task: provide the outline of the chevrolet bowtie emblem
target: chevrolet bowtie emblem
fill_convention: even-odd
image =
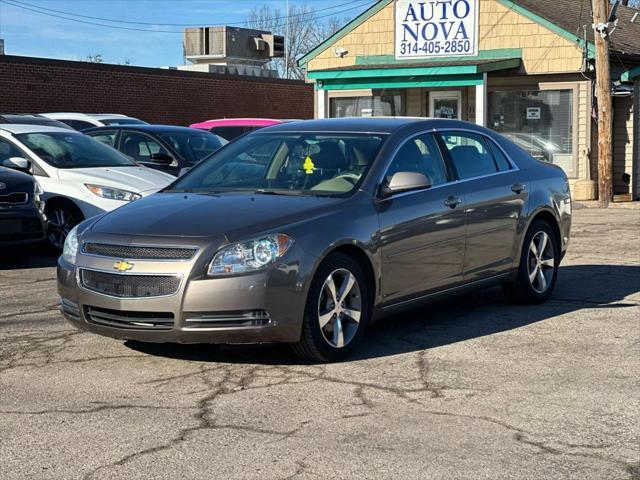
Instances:
[[[128,271],[132,269],[134,265],[125,261],[119,261],[114,264],[113,268],[118,271],[123,272]]]

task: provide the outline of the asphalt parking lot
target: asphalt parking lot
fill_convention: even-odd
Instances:
[[[5,252],[0,263],[0,479],[221,478],[399,478],[640,479],[640,210],[608,210],[582,209],[575,212],[572,241],[553,300],[542,306],[526,307],[507,305],[498,289],[487,290],[419,310],[373,325],[357,357],[341,364],[315,365],[299,362],[284,346],[230,347],[147,345],[123,342],[76,331],[58,314],[53,255],[44,253],[27,257],[25,252]]]

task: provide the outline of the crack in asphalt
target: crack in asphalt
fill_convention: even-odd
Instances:
[[[218,423],[213,415],[212,406],[216,399],[223,395],[232,394],[246,389],[252,382],[255,374],[260,367],[256,365],[234,379],[231,368],[222,368],[224,375],[218,382],[213,381],[206,373],[219,369],[201,369],[200,378],[207,388],[212,389],[210,393],[199,400],[196,407],[191,408],[197,411],[191,416],[198,424],[194,426],[180,429],[176,435],[167,441],[159,445],[143,449],[129,454],[111,463],[100,466],[89,472],[84,476],[84,480],[89,480],[95,477],[98,473],[108,469],[125,465],[138,457],[170,449],[189,438],[192,434],[205,430],[216,430],[225,429],[280,437],[284,440],[292,437],[308,424],[310,420],[301,422],[296,428],[289,430],[279,430],[264,428],[252,425],[245,425],[230,423]]]

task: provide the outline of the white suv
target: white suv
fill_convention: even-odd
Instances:
[[[62,248],[67,234],[76,224],[85,219],[119,207],[129,202],[158,191],[176,179],[171,175],[139,165],[114,149],[78,132],[60,128],[35,125],[15,124],[0,124],[0,165],[29,171],[37,180],[44,192],[42,198],[45,202],[45,211],[48,221],[48,238],[54,247]]]
[[[145,124],[147,123],[136,118],[130,117],[120,114],[91,114],[67,112],[57,112],[53,113],[44,113],[40,115],[60,121],[79,131],[94,127],[116,125],[136,125]]]

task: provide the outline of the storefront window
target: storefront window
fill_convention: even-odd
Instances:
[[[557,90],[495,91],[490,93],[490,127],[506,136],[516,144],[532,155],[536,159],[556,164],[562,167],[570,176],[574,174],[574,159],[573,142],[574,136],[573,113],[573,90]]]
[[[382,90],[374,91],[372,96],[344,97],[336,97],[330,99],[330,107],[331,117],[361,117],[384,116],[401,116],[405,115],[405,109],[404,92],[400,91]]]

